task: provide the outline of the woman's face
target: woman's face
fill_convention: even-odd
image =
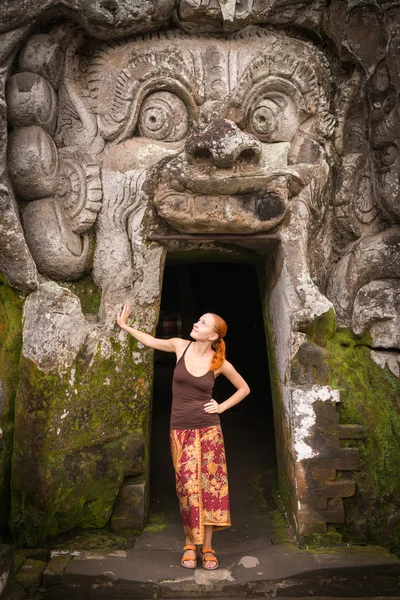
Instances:
[[[200,317],[196,323],[194,323],[190,336],[197,341],[208,341],[212,342],[218,338],[218,335],[215,330],[215,322],[213,316],[207,313]]]

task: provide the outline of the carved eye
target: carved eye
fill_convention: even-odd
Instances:
[[[164,91],[154,93],[146,97],[141,106],[138,122],[138,131],[140,136],[157,140],[171,142],[180,140],[187,136],[189,131],[189,118],[188,111],[183,101],[174,93]]]
[[[298,111],[293,101],[288,97],[283,94],[277,93],[272,93],[257,102],[250,111],[249,120],[250,129],[263,141],[275,142],[282,141],[290,141],[297,129],[298,125]]]

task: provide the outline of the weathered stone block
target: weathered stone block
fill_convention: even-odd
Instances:
[[[360,458],[360,454],[358,448],[343,448],[333,457],[335,468],[338,470],[350,471],[353,470],[359,470],[363,468],[363,464]]]
[[[17,584],[14,584],[10,589],[6,591],[4,596],[2,596],[2,600],[25,600],[26,598],[25,592],[23,587]]]
[[[113,508],[113,514],[111,522],[113,529],[140,529],[144,527],[145,504],[145,494],[146,484],[144,483],[129,483],[122,486]]]
[[[319,497],[330,498],[338,498],[349,497],[355,494],[355,481],[332,481],[330,482],[326,482],[323,486],[314,488],[313,492]]]
[[[72,558],[72,554],[59,554],[52,557],[47,566],[43,574],[43,582],[44,586],[50,586],[62,583],[64,573],[67,566],[69,562]]]
[[[335,523],[340,524],[345,522],[345,514],[344,509],[343,502],[341,498],[336,498],[329,501],[328,506],[326,510],[319,510],[321,516],[325,521],[327,523]]]
[[[322,509],[324,510],[328,508],[328,499],[326,498],[318,498],[311,495],[309,502],[312,507],[316,509]]]
[[[322,427],[327,427],[339,424],[339,416],[336,410],[336,404],[332,403],[324,402],[317,402],[314,404],[314,408],[316,416],[316,420],[317,426]]]
[[[308,341],[301,345],[292,363],[292,380],[299,385],[312,384],[318,383],[327,385],[329,377],[329,369],[327,361],[328,356],[328,352],[313,342]]]
[[[324,457],[329,456],[333,453],[337,452],[340,448],[340,439],[336,436],[332,435],[332,431],[328,428],[317,426],[315,426],[312,433],[312,442],[313,448],[319,452],[319,455]]]
[[[47,564],[46,562],[36,560],[29,558],[25,562],[19,571],[15,579],[16,583],[23,587],[28,598],[33,598],[42,584],[42,576]]]
[[[14,569],[13,552],[11,546],[0,544],[0,597],[7,587],[11,585],[14,577]]]
[[[323,458],[319,457],[314,459],[310,459],[307,464],[307,473],[311,478],[313,480],[323,481],[326,480],[332,480],[336,479],[337,473],[336,465],[333,463],[331,458]]]

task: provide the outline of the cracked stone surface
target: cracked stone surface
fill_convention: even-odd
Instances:
[[[300,359],[309,335],[331,316],[357,338],[367,339],[373,364],[399,378],[400,182],[400,61],[400,2],[287,1],[179,0],[107,0],[89,3],[82,0],[28,0],[0,5],[0,268],[8,283],[25,299],[22,355],[25,360],[18,375],[29,397],[35,384],[26,366],[59,379],[52,396],[71,398],[81,383],[82,400],[114,383],[126,367],[132,379],[119,401],[116,420],[88,402],[101,423],[112,423],[119,441],[126,434],[142,440],[151,405],[152,355],[140,348],[131,349],[124,334],[115,329],[115,314],[126,300],[132,305],[132,322],[138,327],[154,333],[158,318],[165,258],[168,252],[248,252],[261,261],[269,283],[265,303],[274,351],[284,452],[288,452],[289,512],[297,529],[317,533],[325,500],[330,504],[328,519],[342,520],[341,498],[318,499],[319,505],[298,508],[303,470],[300,461],[317,458],[321,452],[312,435],[316,421],[315,405],[341,402],[338,389],[316,399],[310,367],[299,383],[292,378],[294,361]],[[26,521],[17,512],[31,506],[28,522],[34,527],[38,513],[44,521],[63,507],[52,505],[42,509],[40,480],[27,482],[14,475],[13,491],[20,499],[13,519],[16,528]],[[42,474],[54,460],[54,491],[62,487],[63,459],[59,454],[28,456],[23,459]],[[119,471],[101,516],[91,514],[94,523],[107,523],[127,473]],[[44,399],[35,409],[47,413],[47,425],[24,421],[27,438],[47,437],[52,429],[49,407]],[[112,479],[94,434],[80,441],[79,449],[91,447],[102,472]],[[101,386],[83,390],[85,377],[94,376],[95,361],[102,361]],[[86,490],[84,497],[76,498],[71,515],[94,502]],[[65,448],[72,448],[73,429],[63,428],[58,436]],[[321,365],[328,355],[314,347],[314,358]],[[22,431],[23,415],[16,410],[16,431]],[[232,236],[230,248],[221,241],[221,235]],[[3,404],[14,402],[13,392],[8,392]],[[143,508],[146,491],[143,485],[139,504]],[[78,518],[60,527],[72,527],[81,522]],[[149,235],[170,236],[159,243]],[[203,246],[195,236],[209,236]]]

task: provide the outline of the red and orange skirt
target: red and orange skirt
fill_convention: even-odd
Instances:
[[[177,493],[185,535],[192,540],[193,544],[199,545],[204,543],[204,525],[212,525],[217,530],[231,526],[227,470],[223,437],[220,425],[198,429],[170,430],[171,451],[175,472]]]

